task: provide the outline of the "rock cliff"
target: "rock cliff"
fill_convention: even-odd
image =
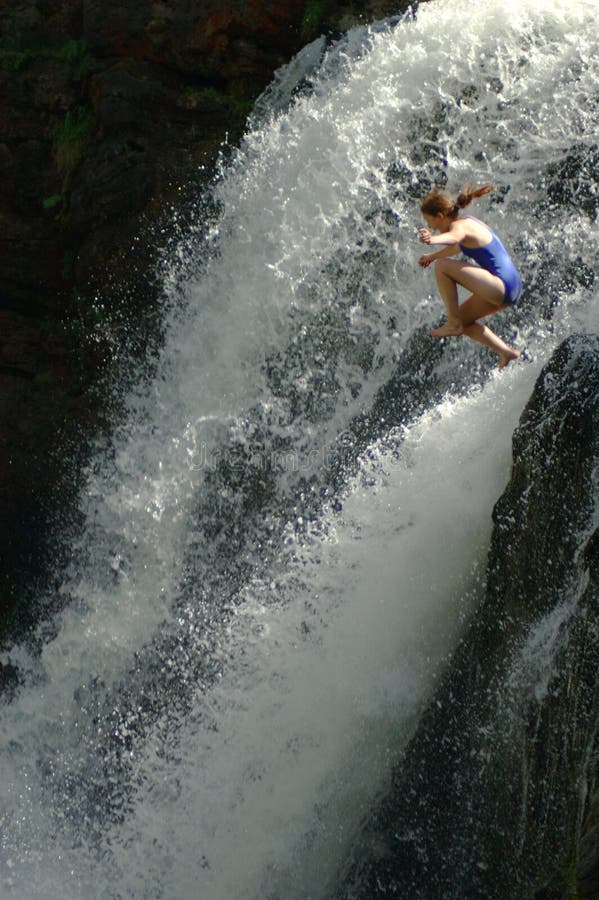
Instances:
[[[494,526],[485,598],[395,776],[390,793],[366,828],[343,896],[404,898],[527,898],[598,897],[599,847],[597,841],[597,725],[599,709],[599,533],[597,525],[599,442],[599,337],[579,334],[563,342],[542,372],[514,435],[512,477],[494,512]]]

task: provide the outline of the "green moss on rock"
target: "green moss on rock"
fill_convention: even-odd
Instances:
[[[329,5],[328,0],[306,0],[304,7],[301,25],[301,37],[305,42],[310,41],[318,36],[320,25]]]

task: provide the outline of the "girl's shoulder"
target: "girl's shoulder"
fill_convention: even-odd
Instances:
[[[462,235],[461,242],[473,248],[479,246],[483,246],[489,243],[493,237],[492,229],[481,220],[471,216],[462,216],[459,220],[462,224]]]

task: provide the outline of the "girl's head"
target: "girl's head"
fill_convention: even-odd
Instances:
[[[430,192],[422,201],[420,208],[424,216],[435,218],[439,216],[452,220],[457,218],[460,210],[468,206],[473,199],[489,193],[494,189],[494,185],[489,182],[477,188],[467,187],[455,199],[442,189],[437,188]]]

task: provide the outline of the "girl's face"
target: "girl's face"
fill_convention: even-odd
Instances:
[[[440,212],[434,215],[423,213],[423,217],[427,224],[430,230],[439,231],[447,231],[449,226],[450,221],[444,214]]]

